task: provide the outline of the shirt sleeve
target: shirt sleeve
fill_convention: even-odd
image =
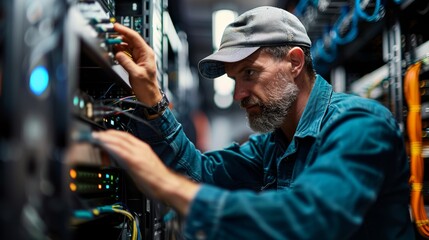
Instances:
[[[261,148],[259,144],[256,144],[256,140],[251,140],[242,147],[235,143],[222,150],[203,153],[198,150],[185,134],[180,123],[176,119],[170,110],[166,110],[163,115],[158,118],[145,123],[141,122],[134,122],[133,128],[137,137],[148,143],[149,143],[165,164],[178,172],[188,176],[198,182],[213,184],[226,189],[245,189],[260,190],[262,183],[263,175],[261,159]],[[138,108],[136,114],[139,114]]]

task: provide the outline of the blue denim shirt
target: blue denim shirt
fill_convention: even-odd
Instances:
[[[235,143],[225,149],[201,153],[186,137],[181,126],[174,117],[171,111],[167,110],[160,118],[150,121],[150,124],[161,132],[157,133],[143,124],[136,124],[136,135],[150,144],[167,165],[203,184],[190,207],[190,211],[185,223],[184,232],[187,238],[194,239],[350,239],[414,239],[414,232],[409,213],[409,169],[401,131],[390,111],[376,101],[345,94],[333,92],[332,87],[318,74],[308,102],[292,140],[288,142],[281,131],[265,134],[257,134],[250,136],[249,140],[241,146]]]

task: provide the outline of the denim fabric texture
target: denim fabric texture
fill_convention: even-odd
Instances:
[[[185,222],[184,233],[188,239],[294,239],[365,239],[415,239],[409,211],[409,167],[404,145],[404,139],[400,128],[389,110],[376,101],[342,93],[334,93],[331,85],[318,74],[311,95],[292,140],[288,142],[280,130],[267,134],[254,134],[242,146],[235,143],[221,150],[202,153],[188,140],[172,112],[168,110],[159,118],[149,121],[159,134],[140,122],[133,125],[137,136],[150,144],[168,166],[202,184],[201,188],[191,205],[190,212]],[[135,113],[140,114],[138,108]]]

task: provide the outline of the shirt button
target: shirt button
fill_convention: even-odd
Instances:
[[[199,240],[205,240],[206,238],[206,233],[202,230],[200,230],[196,232],[195,235],[196,239]]]

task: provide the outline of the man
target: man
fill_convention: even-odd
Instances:
[[[148,119],[158,132],[143,124],[135,124],[139,139],[123,132],[110,130],[105,132],[94,133],[94,137],[119,156],[132,177],[143,191],[175,208],[186,219],[184,233],[188,238],[207,239],[413,239],[414,234],[408,210],[409,190],[408,186],[409,170],[401,132],[389,110],[372,100],[333,92],[331,85],[314,72],[310,54],[311,42],[304,27],[296,17],[284,10],[272,7],[259,7],[244,13],[226,28],[219,51],[202,60],[199,65],[200,74],[209,78],[217,77],[225,73],[235,81],[234,99],[246,110],[250,127],[262,133],[253,135],[243,145],[234,144],[222,150],[200,153],[186,137],[171,111],[162,106],[166,105],[158,86],[153,52],[136,33],[118,24],[114,28],[123,35],[135,62],[119,52],[116,57],[129,73],[132,87],[139,101],[154,109],[139,107],[135,113]],[[182,176],[189,176],[194,182]]]

